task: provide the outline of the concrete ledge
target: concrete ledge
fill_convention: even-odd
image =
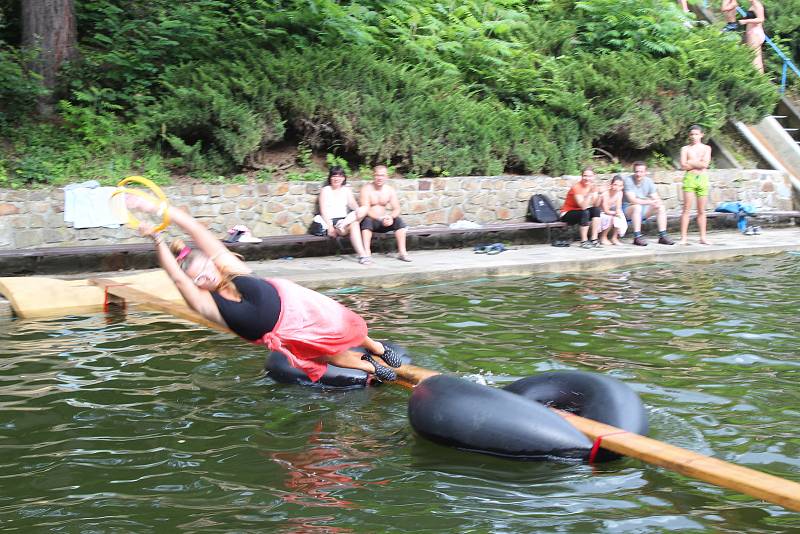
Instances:
[[[709,246],[697,244],[695,235],[694,243],[687,246],[675,245],[671,246],[659,245],[653,239],[647,247],[638,247],[628,244],[604,247],[600,249],[582,249],[578,247],[557,248],[546,245],[519,246],[497,255],[475,254],[472,249],[411,252],[413,263],[402,263],[391,255],[374,257],[374,265],[370,267],[359,266],[353,258],[311,258],[253,264],[254,268],[259,275],[286,277],[311,288],[320,289],[348,286],[387,287],[500,276],[523,276],[540,273],[553,273],[599,271],[629,266],[662,262],[669,263],[702,261],[709,262],[724,260],[742,256],[773,254],[800,250],[800,230],[788,228],[784,229],[767,229],[761,236],[745,236],[735,231],[715,232],[709,236],[714,244]]]
[[[158,267],[152,245],[148,243],[114,245],[53,247],[11,250],[0,250],[0,271],[4,276],[55,275],[96,272],[131,271]],[[567,239],[576,234],[575,228],[566,228],[563,223],[546,224],[519,222],[486,224],[480,228],[456,230],[450,229],[446,226],[410,227],[408,238],[409,251],[470,247],[479,243],[502,241],[513,244],[548,243],[552,231],[554,238]],[[353,253],[348,238],[336,240],[310,235],[267,236],[261,243],[235,243],[229,247],[249,261],[326,256]],[[757,217],[764,225],[784,225],[796,220],[800,213],[796,211],[772,211],[760,213]],[[707,212],[709,229],[734,228],[736,221],[735,214]],[[377,253],[396,249],[393,234],[374,234],[373,249]],[[669,226],[672,231],[677,231],[679,216],[672,214],[669,218]],[[645,231],[654,229],[652,219],[643,225]]]
[[[660,246],[654,241],[644,248],[628,244],[592,249],[574,247],[558,248],[547,245],[521,245],[496,255],[475,254],[472,248],[437,250],[411,251],[413,263],[398,262],[394,254],[376,254],[372,266],[359,265],[354,256],[332,256],[249,262],[255,273],[260,276],[288,278],[311,288],[320,289],[360,286],[369,287],[390,287],[502,276],[524,276],[539,273],[555,273],[596,271],[661,262],[668,263],[703,261],[712,262],[744,256],[774,254],[789,251],[800,251],[800,230],[794,228],[764,229],[764,235],[745,236],[736,231],[714,232],[709,235],[715,244],[707,246],[697,244],[696,236],[691,236],[689,246]],[[102,309],[103,291],[88,284],[87,280],[63,280],[41,277],[0,277],[0,291],[10,302],[17,314],[27,318],[80,313],[94,313]],[[156,270],[113,279],[161,295],[164,299],[180,301],[181,297],[163,271]]]

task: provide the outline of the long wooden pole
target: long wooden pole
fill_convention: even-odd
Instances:
[[[800,484],[782,478],[713,458],[608,425],[558,410],[554,410],[593,441],[599,440],[599,447],[674,471],[684,475],[743,493],[759,499],[774,503],[794,511],[800,511]],[[110,294],[128,301],[132,304],[165,313],[225,332],[229,330],[204,318],[184,305],[168,301],[146,292],[106,279],[91,279],[92,283],[104,288]],[[399,378],[395,383],[411,389],[424,380],[441,373],[412,365],[405,365],[396,370]]]

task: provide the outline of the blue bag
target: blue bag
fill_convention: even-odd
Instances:
[[[715,209],[716,212],[731,213],[737,214],[742,213],[746,215],[752,216],[756,214],[755,208],[751,205],[738,202],[720,202]]]

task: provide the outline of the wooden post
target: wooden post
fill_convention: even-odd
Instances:
[[[746,494],[759,499],[777,504],[794,511],[800,511],[800,484],[778,477],[710,457],[559,410],[554,410],[578,429],[602,448],[677,472],[681,474]],[[92,283],[104,288],[110,294],[130,300],[132,304],[173,315],[220,331],[230,331],[204,318],[186,306],[161,299],[144,291],[132,288],[107,279],[91,279]],[[411,389],[424,380],[441,373],[412,365],[404,365],[396,370],[399,379],[394,383]]]

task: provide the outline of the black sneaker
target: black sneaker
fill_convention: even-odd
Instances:
[[[383,355],[376,355],[378,356],[391,367],[396,368],[400,367],[402,365],[402,361],[401,357],[394,348],[383,343],[384,351]]]
[[[646,239],[642,236],[637,236],[639,237],[635,237],[633,241],[633,245],[640,246],[647,246],[648,243],[647,243]]]
[[[665,234],[665,235],[659,237],[658,243],[664,245],[674,245],[675,243],[674,241]]]
[[[393,370],[389,368],[379,364],[373,359],[371,355],[367,354],[361,357],[361,359],[368,362],[374,366],[374,374],[376,378],[383,382],[390,381],[395,381],[397,378],[397,374]]]
[[[594,248],[591,242],[591,241],[586,240],[588,241],[582,241],[580,245],[581,248],[587,249]]]

